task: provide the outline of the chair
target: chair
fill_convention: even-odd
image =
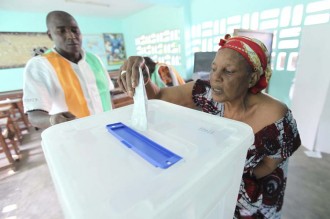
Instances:
[[[15,114],[15,109],[13,105],[11,104],[1,104],[0,107],[0,118],[7,118],[9,123],[12,124],[13,128],[12,130],[15,132],[15,135],[18,141],[21,141],[23,137],[21,131],[18,124],[18,120]]]
[[[21,132],[25,130],[28,131],[29,127],[31,126],[26,115],[24,114],[23,105],[22,99],[20,98],[8,99],[8,98],[5,100],[1,100],[0,103],[0,110],[1,112],[1,107],[9,105],[9,104],[12,105],[12,109],[10,110],[11,116],[15,123],[18,125],[19,129]]]
[[[0,153],[4,152],[5,155],[9,163],[12,167],[13,170],[16,170],[15,160],[19,160],[20,155],[20,151],[18,146],[18,142],[16,138],[16,133],[14,124],[10,117],[2,117],[4,118],[0,118],[0,143],[1,147],[0,149]],[[13,150],[17,156],[19,158],[15,159],[12,155],[11,150]]]

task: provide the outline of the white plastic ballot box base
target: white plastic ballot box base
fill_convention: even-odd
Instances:
[[[220,219],[228,219],[233,217],[247,151],[249,146],[253,144],[254,136],[251,128],[243,123],[223,118],[158,100],[148,100],[148,130],[140,133],[183,158],[178,162],[166,169],[156,168],[127,147],[105,129],[107,124],[119,122],[131,126],[132,105],[125,106],[111,111],[56,125],[45,130],[42,134],[42,145],[52,178],[66,218],[88,219],[93,218],[134,219]]]

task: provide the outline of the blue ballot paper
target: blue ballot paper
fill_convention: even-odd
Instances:
[[[165,170],[183,158],[179,156],[170,151],[158,144],[141,134],[130,128],[124,124],[119,122],[119,123],[108,124],[106,127],[108,131],[112,134],[124,144],[129,148],[133,150],[143,158],[156,167],[159,167]]]

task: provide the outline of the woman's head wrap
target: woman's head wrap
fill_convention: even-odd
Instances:
[[[268,84],[272,72],[268,61],[267,52],[268,52],[265,46],[261,41],[247,37],[243,36],[239,36],[231,37],[228,33],[224,39],[220,39],[219,45],[222,47],[219,49],[227,48],[232,49],[240,53],[247,61],[252,68],[255,73],[256,71],[259,75],[259,79],[254,86],[249,89],[251,93],[255,94],[266,88]]]

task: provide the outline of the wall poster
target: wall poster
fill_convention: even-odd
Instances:
[[[119,65],[123,64],[126,59],[126,52],[125,47],[123,34],[119,33],[103,33],[104,42],[105,46],[106,54],[106,60],[108,65]]]
[[[107,64],[106,61],[105,47],[103,38],[102,34],[90,34],[86,35],[83,35],[82,42],[82,48],[88,52],[92,53],[98,56],[99,56],[104,64]]]
[[[48,37],[46,33],[40,32],[0,32],[0,69],[24,67],[28,60],[33,57],[34,52],[33,51],[34,48],[42,48],[44,47],[49,48],[53,48],[53,43]]]

